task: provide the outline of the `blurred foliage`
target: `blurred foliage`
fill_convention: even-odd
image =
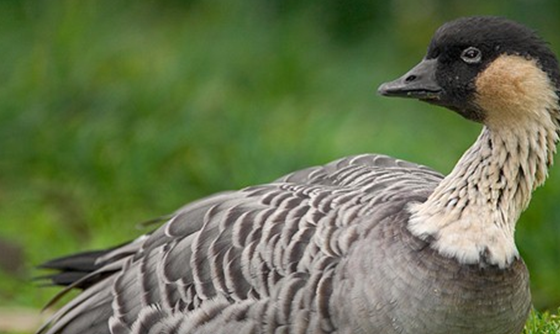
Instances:
[[[55,291],[36,288],[29,278],[38,274],[32,266],[53,257],[80,250],[106,247],[127,240],[147,230],[136,223],[171,212],[191,200],[216,192],[272,180],[290,171],[356,153],[380,152],[431,166],[447,173],[481,128],[449,112],[417,102],[380,98],[374,93],[378,84],[401,74],[422,57],[433,30],[442,23],[458,16],[477,14],[501,14],[535,27],[560,53],[560,6],[553,0],[495,1],[423,0],[415,1],[269,0],[111,1],[107,0],[25,1],[0,1],[0,243],[10,241],[22,250],[26,265],[14,271],[0,273],[0,305],[41,307]],[[556,202],[560,195],[560,170],[555,166],[547,185],[536,193],[528,211],[522,216],[517,232],[518,245],[530,269],[535,303],[538,308],[556,308],[560,303],[560,209]]]

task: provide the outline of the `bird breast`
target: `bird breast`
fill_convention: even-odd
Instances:
[[[368,240],[358,244],[344,265],[347,275],[341,274],[342,288],[333,298],[346,307],[340,308],[339,320],[352,328],[351,333],[462,334],[503,334],[520,333],[531,307],[528,272],[522,260],[518,259],[505,269],[483,263],[470,265],[461,264],[457,260],[443,256],[429,246],[429,242],[412,235],[404,225],[396,222],[408,220],[404,210],[386,219],[385,223],[376,225],[376,231],[370,232]]]

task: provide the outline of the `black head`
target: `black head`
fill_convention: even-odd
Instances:
[[[499,17],[482,16],[462,18],[446,23],[437,30],[430,42],[426,56],[420,63],[402,77],[394,81],[381,85],[379,89],[380,94],[387,96],[411,97],[446,107],[459,113],[469,119],[481,122],[485,120],[487,111],[477,100],[482,93],[479,81],[483,74],[496,60],[505,55],[517,56],[511,58],[532,61],[538,71],[545,72],[550,84],[556,92],[560,91],[560,72],[556,58],[545,42],[532,30],[518,23]],[[500,75],[493,75],[491,80],[499,80],[490,86],[500,85],[511,88],[515,83],[503,85],[505,79]],[[515,67],[511,67],[513,72]]]

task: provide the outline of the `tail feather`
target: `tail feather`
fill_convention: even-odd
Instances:
[[[105,250],[83,252],[51,260],[40,265],[39,268],[43,269],[54,270],[53,274],[38,277],[39,280],[45,280],[51,285],[59,285],[65,288],[58,292],[44,308],[48,308],[57,302],[64,295],[75,288],[84,290],[81,294],[59,309],[36,333],[59,334],[81,333],[94,334],[109,334],[108,321],[112,313],[111,303],[113,299],[111,287],[116,273],[121,270],[141,248],[142,243],[140,238],[132,242]]]
[[[41,269],[48,269],[58,271],[55,273],[38,277],[38,279],[50,281],[51,285],[64,286],[70,286],[81,289],[85,289],[102,280],[114,272],[102,272],[98,274],[90,275],[106,265],[106,261],[101,262],[97,260],[119,247],[115,247],[107,250],[91,251],[75,254],[51,260],[38,266]]]

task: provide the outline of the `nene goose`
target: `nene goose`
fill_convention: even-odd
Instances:
[[[481,134],[447,177],[423,166],[382,155],[368,154],[344,158],[321,166],[297,171],[270,183],[208,197],[180,208],[161,228],[130,243],[105,251],[84,253],[46,263],[45,267],[61,270],[52,276],[53,282],[85,290],[59,310],[42,329],[42,333],[121,334],[159,333],[196,334],[322,333],[429,334],[512,334],[521,332],[531,306],[527,271],[514,242],[514,227],[521,212],[527,207],[533,190],[544,182],[558,141],[560,73],[555,55],[533,31],[517,23],[498,17],[469,17],[446,23],[437,30],[422,61],[405,75],[378,88],[381,95],[411,97],[450,109],[484,126]]]

